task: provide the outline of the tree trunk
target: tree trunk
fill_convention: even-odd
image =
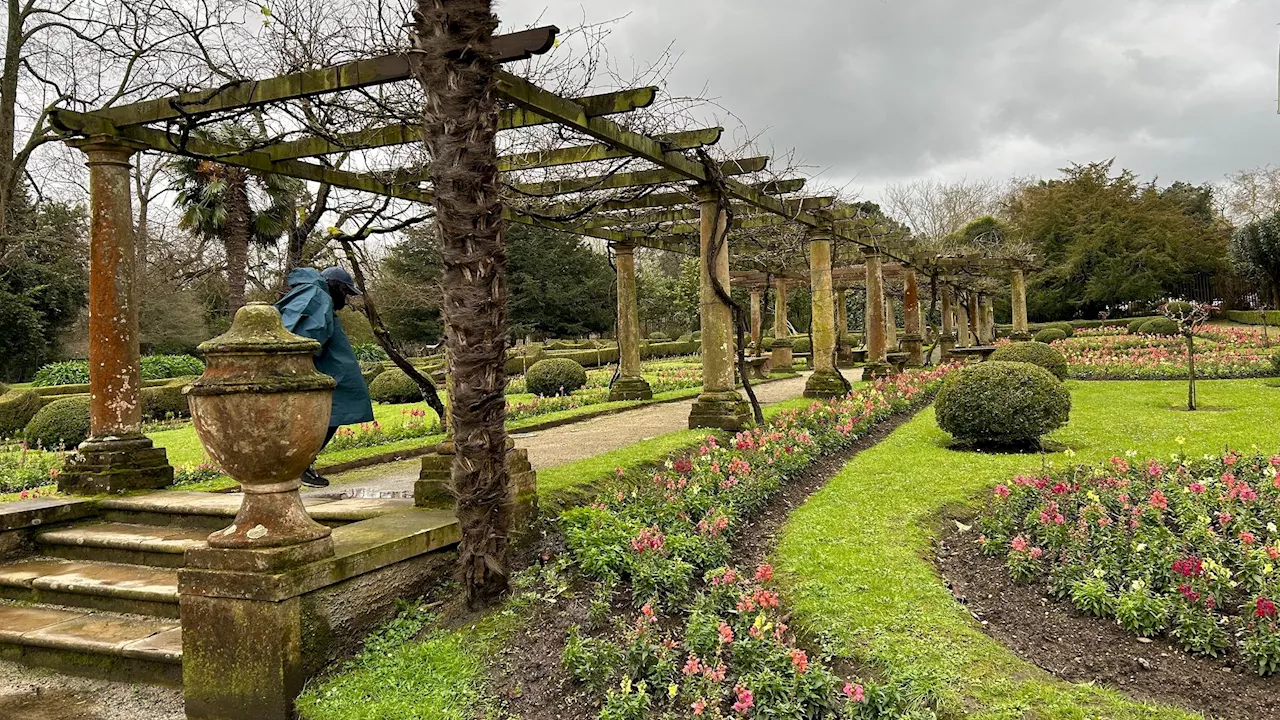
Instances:
[[[244,172],[235,168],[228,173],[227,219],[223,229],[222,240],[225,249],[226,261],[227,293],[230,317],[234,317],[235,313],[245,304],[245,292],[247,281],[248,252],[250,241],[250,210],[246,178]]]
[[[19,63],[22,53],[22,40],[24,20],[20,0],[7,0],[7,13],[6,42],[3,69],[0,73],[0,238],[7,237],[12,204],[23,169],[15,164],[16,110],[19,75]]]
[[[452,468],[452,482],[462,537],[459,549],[460,574],[470,605],[493,602],[508,587],[511,512],[506,467],[505,398],[506,262],[496,145],[498,105],[494,89],[495,64],[492,37],[498,23],[489,0],[418,0],[414,15],[415,51],[411,56],[414,73],[424,90],[424,140],[430,159],[429,173],[433,183],[442,261],[443,318],[452,388],[450,407],[456,452]]]

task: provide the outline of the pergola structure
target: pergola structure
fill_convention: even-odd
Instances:
[[[725,234],[750,230],[802,232],[809,247],[808,283],[812,289],[814,374],[805,392],[817,396],[843,393],[846,386],[834,368],[836,305],[833,291],[845,270],[833,270],[832,252],[861,248],[857,271],[868,290],[869,375],[884,371],[884,257],[903,273],[909,318],[904,339],[918,365],[920,329],[916,276],[978,268],[971,259],[936,259],[920,262],[868,228],[858,211],[826,197],[800,197],[803,179],[782,178],[755,182],[738,179],[765,171],[769,158],[755,157],[711,163],[703,149],[719,141],[721,128],[705,128],[650,136],[627,129],[612,118],[650,105],[657,88],[639,88],[575,98],[561,97],[507,71],[497,71],[497,91],[504,104],[498,126],[505,131],[552,124],[586,142],[500,157],[510,198],[504,209],[506,220],[603,239],[617,255],[620,378],[615,384],[616,398],[647,397],[650,391],[640,374],[634,247],[697,253],[702,260],[700,313],[703,351],[703,388],[690,419],[690,425],[738,429],[750,419],[735,386],[731,308],[717,291],[729,289],[730,245]],[[53,111],[50,119],[87,158],[91,187],[90,350],[92,410],[91,439],[64,472],[64,487],[102,491],[163,484],[173,472],[141,433],[136,297],[128,158],[140,149],[175,154],[413,202],[432,202],[429,180],[422,171],[362,172],[338,168],[327,156],[358,150],[387,148],[421,141],[421,128],[399,122],[345,132],[309,130],[303,137],[243,147],[212,141],[196,130],[225,116],[413,79],[406,55],[389,55],[255,81],[248,81],[93,112]],[[558,29],[545,27],[495,37],[499,62],[510,63],[551,49]],[[529,182],[521,174],[532,169],[587,167],[620,158],[642,164],[644,169]],[[789,268],[778,266],[775,281],[783,308]],[[784,320],[775,340],[784,363],[786,332]],[[600,199],[598,191],[627,189],[628,197]],[[732,230],[726,226],[730,210],[735,218]]]

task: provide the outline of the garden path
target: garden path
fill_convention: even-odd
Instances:
[[[517,447],[527,449],[532,467],[537,470],[572,462],[608,452],[654,437],[685,429],[693,400],[656,404],[533,433],[517,433],[512,435]],[[384,497],[396,495],[412,496],[413,484],[418,477],[420,462],[417,458],[334,475],[329,478],[333,484],[330,488],[308,491],[303,495],[332,495],[340,493],[349,497]],[[795,377],[768,383],[754,389],[761,405],[779,402],[802,396],[808,372]],[[860,380],[862,370],[847,370],[843,372],[851,382]]]

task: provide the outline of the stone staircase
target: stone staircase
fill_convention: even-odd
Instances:
[[[179,622],[178,572],[187,549],[204,545],[209,532],[226,526],[239,508],[240,495],[185,492],[157,492],[144,495],[106,499],[77,514],[83,517],[42,529],[41,519],[29,520],[24,547],[0,563],[0,659],[51,668],[71,674],[180,685],[182,678],[182,632]],[[309,497],[304,502],[317,521],[336,527],[396,512],[412,505],[412,500]]]

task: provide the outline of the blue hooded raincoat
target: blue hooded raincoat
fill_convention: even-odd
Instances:
[[[297,268],[288,275],[289,293],[275,304],[281,314],[284,326],[291,332],[321,342],[321,348],[315,356],[315,366],[319,371],[332,377],[337,381],[332,400],[332,409],[329,425],[333,427],[373,421],[374,417],[369,393],[350,343],[337,318],[327,282],[316,269],[309,268]]]

